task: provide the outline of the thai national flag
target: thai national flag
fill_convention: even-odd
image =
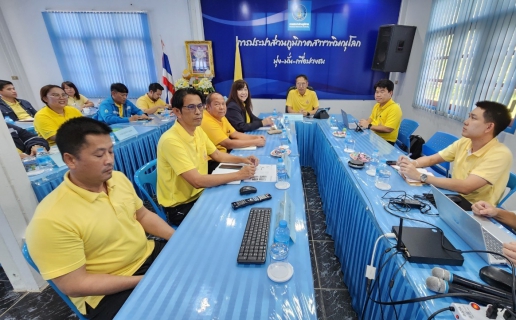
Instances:
[[[175,92],[175,88],[173,82],[172,73],[168,57],[165,53],[163,53],[162,60],[162,69],[163,67],[162,76],[162,82],[165,88],[166,99],[166,103],[169,104],[171,101],[172,96]]]

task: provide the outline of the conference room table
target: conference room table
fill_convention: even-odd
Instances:
[[[152,116],[151,121],[139,122],[135,122],[111,125],[112,130],[119,130],[128,127],[134,127],[138,135],[122,141],[116,141],[113,149],[115,157],[114,169],[123,172],[134,184],[134,173],[145,164],[157,157],[157,144],[161,135],[173,125],[175,118],[165,120],[158,116]],[[60,184],[64,180],[64,175],[68,170],[67,166],[58,167],[55,165],[53,169],[34,176],[29,176],[30,181],[37,198],[39,202]],[[137,194],[141,195],[137,189]]]

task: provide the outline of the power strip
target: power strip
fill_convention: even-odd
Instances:
[[[505,318],[504,315],[505,309],[496,309],[491,305],[486,306],[486,307],[478,305],[477,303],[472,302],[468,304],[452,303],[451,306],[455,309],[453,312],[455,319],[460,320],[491,320],[489,319],[501,320],[512,319],[510,318]],[[488,312],[492,316],[488,317]],[[496,317],[492,317],[495,315],[496,313]]]
[[[398,205],[404,207],[416,208],[420,209],[423,205],[420,201],[412,199],[391,199],[390,202],[392,204]]]

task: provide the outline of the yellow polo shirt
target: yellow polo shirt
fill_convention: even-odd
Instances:
[[[394,129],[392,132],[388,133],[378,132],[374,132],[378,135],[387,141],[396,142],[402,118],[402,111],[399,105],[391,99],[381,108],[379,103],[375,104],[372,111],[370,117],[372,120],[371,125],[382,125]]]
[[[307,89],[304,95],[301,95],[297,89],[292,89],[289,93],[287,97],[286,106],[293,108],[294,112],[299,112],[302,110],[309,112],[319,107],[319,104],[317,96],[315,92],[311,90]]]
[[[144,205],[136,194],[133,185],[121,172],[113,171],[112,178],[106,182],[108,192],[94,193],[79,187],[70,181],[69,172],[65,174],[64,181],[53,191],[42,200],[26,230],[26,240],[29,251],[42,276],[46,280],[53,279],[76,270],[85,264],[87,273],[131,276],[140,268],[153,251],[155,242],[147,239],[143,227],[136,219],[135,212]],[[94,309],[104,296],[88,296],[86,297],[69,297],[82,314],[86,314],[85,301]]]
[[[182,204],[188,203],[198,198],[203,190],[203,188],[196,189],[180,175],[192,169],[197,169],[200,174],[205,175],[208,173],[207,157],[217,150],[201,127],[196,128],[193,137],[186,131],[177,120],[172,127],[162,135],[158,143],[157,150],[157,197],[160,204],[165,207],[173,207]]]
[[[229,122],[225,116],[220,121],[211,115],[208,111],[204,110],[204,113],[202,122],[201,127],[214,145],[215,145],[219,151],[227,153],[227,149],[223,146],[219,144],[224,140],[228,139],[231,134],[236,131],[232,125]]]
[[[471,154],[471,139],[462,137],[447,148],[438,153],[445,161],[454,162],[452,176],[455,179],[465,179],[471,174],[481,177],[489,183],[467,195],[463,195],[467,200],[473,203],[482,200],[496,206],[503,195],[508,181],[513,157],[511,151],[503,144],[499,142],[497,138],[494,138],[483,147],[475,152]]]
[[[16,101],[13,103],[7,101],[3,99],[2,99],[15,113],[19,120],[29,119],[32,118],[23,108],[18,100],[14,100]]]
[[[69,96],[68,101],[68,105],[71,106],[75,107],[76,109],[80,110],[82,109],[84,105],[88,100],[86,97],[79,93],[80,99],[77,99],[73,96]]]
[[[156,101],[154,101],[147,95],[149,94],[144,94],[144,95],[138,98],[136,102],[136,106],[145,112],[145,110],[158,106],[166,106],[166,102],[164,101],[160,98]],[[163,108],[158,108],[157,112],[161,112],[165,109]]]
[[[42,137],[47,140],[50,146],[55,145],[55,141],[50,140],[49,138],[56,135],[57,131],[64,122],[70,119],[83,116],[81,112],[73,107],[69,106],[64,106],[64,114],[59,114],[53,111],[50,107],[46,106],[39,110],[36,114],[34,118],[34,127],[36,132]]]

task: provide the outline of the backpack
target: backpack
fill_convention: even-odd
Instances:
[[[410,158],[412,159],[416,159],[422,156],[422,147],[424,143],[425,145],[425,141],[421,136],[417,135],[411,135],[410,138],[410,151],[411,155]]]

